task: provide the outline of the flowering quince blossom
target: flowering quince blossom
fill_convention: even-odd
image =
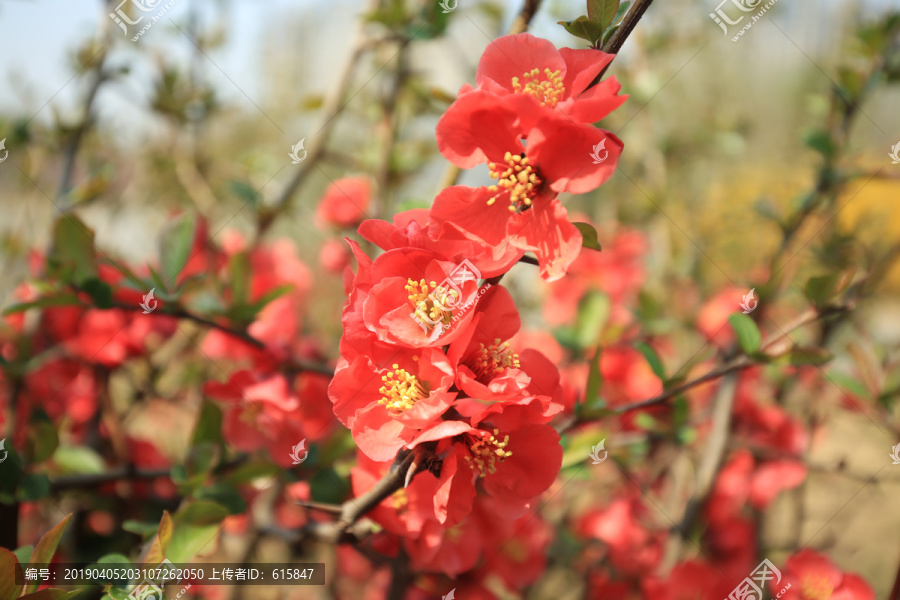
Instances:
[[[438,226],[451,221],[470,238],[488,246],[504,248],[508,246],[536,253],[544,280],[553,281],[563,276],[580,251],[582,240],[580,232],[570,221],[558,198],[560,192],[583,193],[593,190],[607,180],[615,169],[622,145],[618,138],[592,126],[573,122],[564,116],[549,111],[527,130],[522,130],[519,116],[512,107],[490,94],[476,90],[460,97],[440,120],[437,127],[438,146],[443,155],[460,167],[469,168],[481,162],[488,162],[491,176],[497,179],[497,184],[486,188],[451,187],[438,194],[431,211],[431,218]],[[609,154],[607,160],[595,165],[590,158],[591,149],[603,142]]]
[[[354,176],[340,179],[330,184],[316,209],[316,220],[321,225],[329,225],[336,228],[351,228],[357,226],[365,217],[371,200],[373,184],[369,178],[364,176]]]
[[[792,596],[802,600],[875,600],[875,592],[864,579],[854,574],[843,573],[826,557],[810,549],[804,549],[788,558],[784,568],[784,578],[778,586],[782,588],[789,584]]]

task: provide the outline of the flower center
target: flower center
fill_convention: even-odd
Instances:
[[[499,179],[497,185],[492,185],[487,188],[494,192],[509,191],[510,197],[509,212],[519,213],[531,206],[533,200],[537,195],[542,180],[538,177],[536,168],[529,164],[529,158],[523,153],[519,155],[514,155],[507,151],[504,157],[505,164],[492,162],[488,164],[490,171],[490,177]],[[487,201],[488,205],[493,205],[500,193]]]
[[[248,402],[240,413],[240,420],[250,426],[257,426],[259,416],[263,413],[263,409],[260,403],[256,402]]]
[[[416,376],[399,367],[398,363],[393,365],[393,370],[382,376],[383,384],[379,390],[382,397],[378,403],[384,404],[388,410],[403,412],[413,407],[417,401],[428,396],[428,392]]]
[[[802,590],[803,597],[812,600],[826,600],[832,596],[833,588],[827,578],[823,576],[808,576],[803,578]]]
[[[401,489],[392,494],[392,505],[395,510],[402,512],[407,506],[409,501],[407,491],[406,489]]]
[[[521,82],[519,77],[512,78],[512,86],[516,93],[533,95],[543,106],[555,107],[564,94],[565,89],[560,69],[552,73],[549,68],[545,68],[542,75],[537,67],[523,75]]]
[[[412,315],[430,333],[437,324],[449,325],[452,320],[452,311],[450,307],[455,306],[459,300],[459,292],[454,289],[438,286],[435,281],[427,282],[423,279],[419,281],[409,279],[405,288],[409,293],[408,298],[414,311]]]
[[[493,435],[479,437],[468,447],[472,455],[464,457],[471,469],[478,470],[480,477],[484,477],[488,474],[492,474],[496,472],[496,462],[502,462],[513,453],[503,449],[509,444],[509,435],[505,436],[501,442],[499,438],[499,430],[493,429]]]
[[[476,355],[472,367],[477,379],[483,382],[490,379],[492,375],[503,371],[508,368],[520,368],[519,358],[518,354],[509,352],[510,345],[509,342],[503,342],[498,338],[491,344],[487,346],[480,344],[480,349]]]

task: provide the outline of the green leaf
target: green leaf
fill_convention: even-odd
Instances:
[[[44,461],[51,457],[55,451],[58,445],[58,436],[57,431],[53,423],[48,420],[34,420],[28,425],[26,436],[26,448],[25,452],[30,464],[39,463]]]
[[[44,473],[24,473],[21,477],[19,486],[16,494],[16,498],[21,501],[36,501],[47,497],[50,493],[50,480]]]
[[[592,406],[598,398],[603,384],[603,376],[600,367],[600,363],[602,347],[598,345],[589,365],[588,378],[586,384],[584,401],[586,406]]]
[[[613,21],[614,24],[619,24],[624,17],[628,10],[631,4],[630,0],[625,0],[620,3],[618,10]],[[613,31],[611,27],[609,31]]]
[[[597,251],[601,251],[601,246],[598,240],[597,230],[590,224],[582,222],[576,222],[572,224],[580,231],[582,238],[582,247],[592,249]]]
[[[24,574],[14,553],[4,548],[0,548],[0,571],[3,575],[0,579],[0,600],[15,600],[21,592],[23,585],[15,583],[17,576],[24,577]]]
[[[196,225],[196,217],[191,214],[184,214],[168,224],[166,228],[161,235],[159,251],[161,275],[168,284],[173,284],[188,261],[193,242]]]
[[[218,482],[214,484],[197,490],[194,494],[194,498],[198,500],[209,500],[214,501],[223,506],[228,510],[229,514],[237,514],[243,512],[246,507],[246,502],[237,490],[233,487],[223,482]]]
[[[619,9],[619,0],[587,0],[587,6],[588,18],[593,22],[599,25],[601,32],[613,23]]]
[[[657,427],[657,422],[655,418],[646,412],[639,412],[633,419],[634,424],[640,428],[647,431],[654,431]]]
[[[186,563],[191,561],[199,551],[208,546],[216,537],[221,528],[220,524],[202,525],[193,525],[180,522],[174,530],[165,554],[166,558],[175,563]]]
[[[81,289],[89,295],[97,308],[106,309],[111,308],[113,295],[111,287],[106,283],[96,278],[90,278],[81,284]]]
[[[268,462],[251,460],[244,463],[227,474],[224,479],[228,484],[237,485],[247,483],[260,479],[269,479],[282,469],[278,466]]]
[[[616,32],[619,28],[619,25],[615,25],[610,27],[603,36],[600,45],[602,47],[609,43],[610,39],[614,36]]]
[[[3,312],[3,316],[23,312],[33,308],[40,308],[60,306],[81,305],[82,303],[77,295],[73,293],[62,293],[60,294],[41,298],[37,300],[25,303],[15,304],[7,308]]]
[[[201,406],[200,413],[197,420],[192,437],[192,444],[195,445],[205,442],[213,442],[218,444],[222,442],[222,412],[217,405],[209,401],[204,401]]]
[[[582,348],[596,346],[610,313],[611,303],[609,298],[605,293],[595,290],[588,293],[580,302],[575,325],[575,342]]]
[[[145,539],[157,532],[157,523],[145,522],[134,520],[125,520],[122,524],[122,529],[128,532],[137,534],[141,536]]]
[[[229,191],[245,203],[255,207],[256,205],[259,194],[255,188],[245,182],[234,180],[228,181],[228,187]]]
[[[68,474],[96,474],[103,473],[106,468],[104,461],[93,449],[83,446],[61,446],[57,448],[52,457],[53,461],[62,472]]]
[[[761,335],[754,321],[748,316],[742,313],[734,313],[729,316],[728,319],[737,336],[739,342],[745,354],[749,355],[754,353],[759,349],[761,342]]]
[[[834,294],[840,279],[840,274],[831,274],[826,276],[816,277],[809,279],[805,287],[805,295],[816,307],[820,307],[824,305],[831,299]]]
[[[129,558],[124,555],[117,553],[111,553],[105,555],[96,561],[96,564],[101,565],[111,564],[112,565],[121,565],[127,567],[131,567],[133,564]]]
[[[175,522],[179,524],[184,523],[195,525],[207,525],[215,523],[219,523],[229,515],[228,510],[223,506],[217,503],[210,501],[195,501],[183,505],[174,516]]]
[[[558,21],[558,24],[562,25],[569,33],[576,37],[587,40],[593,45],[599,39],[603,32],[603,28],[599,24],[592,21],[586,16],[581,16],[572,21]]]
[[[327,503],[338,504],[344,501],[350,491],[350,486],[348,481],[340,476],[334,469],[326,469],[317,473],[309,480],[310,484],[311,494],[313,501]]]
[[[638,342],[635,346],[643,355],[647,361],[655,375],[664,383],[666,378],[664,367],[660,358],[654,348],[645,342]]]
[[[29,562],[34,563],[50,563],[57,549],[59,542],[68,523],[72,516],[71,512],[61,521],[47,532],[41,539],[36,546],[32,554]],[[40,585],[39,580],[26,585],[25,590],[26,593],[35,592]]]
[[[816,129],[807,134],[804,141],[807,146],[817,151],[826,158],[833,158],[836,153],[836,146],[831,136],[827,131],[820,129]]]
[[[96,278],[98,274],[94,244],[94,233],[81,222],[76,216],[70,214],[58,218],[54,225],[51,248],[47,256],[47,273],[52,278],[57,278],[65,282],[80,284],[89,279]]]
[[[33,544],[28,546],[24,546],[17,549],[14,552],[19,563],[28,563],[34,548]]]
[[[173,535],[173,523],[168,511],[163,511],[159,526],[150,548],[149,548],[145,557],[141,562],[153,565],[161,563],[166,557],[168,547]]]
[[[785,363],[796,366],[822,365],[832,360],[833,355],[823,348],[813,347],[804,348],[796,347],[780,357],[778,362]]]
[[[134,600],[129,591],[120,588],[114,585],[111,585],[106,587],[106,592],[108,595],[102,597],[101,600]]]
[[[198,478],[202,481],[205,476],[212,471],[218,461],[220,453],[219,445],[213,442],[203,442],[194,446],[190,449],[185,461],[185,470],[189,479],[193,479]]]
[[[229,262],[229,277],[232,294],[232,303],[235,305],[245,305],[249,302],[251,279],[251,270],[250,257],[248,252],[239,252],[232,256]]]

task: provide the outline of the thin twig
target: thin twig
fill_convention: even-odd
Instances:
[[[653,0],[637,0],[629,9],[618,28],[613,35],[600,49],[604,52],[611,54],[617,54],[628,37],[649,7]],[[589,88],[599,83],[612,62],[610,62],[595,78],[588,87]]]

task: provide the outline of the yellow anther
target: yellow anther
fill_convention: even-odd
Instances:
[[[524,74],[524,86],[519,77],[512,77],[512,87],[516,93],[529,94],[533,96],[544,106],[555,107],[559,101],[563,98],[565,90],[560,70],[552,72],[546,67],[542,73],[536,68]]]
[[[496,464],[503,461],[513,454],[505,449],[509,442],[509,435],[504,436],[501,442],[499,438],[499,431],[494,428],[493,435],[486,437],[479,437],[468,446],[472,456],[463,457],[471,469],[478,471],[480,477],[484,477],[488,474],[492,474],[496,472]]]
[[[428,396],[428,392],[415,375],[409,373],[398,364],[394,364],[393,369],[381,378],[384,384],[378,391],[382,396],[378,403],[385,405],[388,410],[399,412],[407,411],[414,406],[417,401]]]

